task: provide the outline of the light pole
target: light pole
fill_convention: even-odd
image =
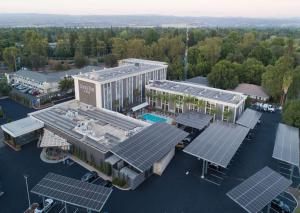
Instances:
[[[27,194],[29,209],[31,206],[30,197],[29,193],[28,184],[28,179],[30,176],[26,174],[22,175],[24,176],[26,185]]]

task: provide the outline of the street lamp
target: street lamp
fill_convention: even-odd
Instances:
[[[30,197],[29,193],[28,184],[28,178],[31,177],[27,174],[22,175],[24,176],[26,185],[27,194],[29,209],[31,206]]]

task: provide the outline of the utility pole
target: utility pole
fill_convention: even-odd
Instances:
[[[27,194],[28,202],[28,206],[30,209],[31,205],[30,198],[28,186],[28,179],[30,176],[26,174],[23,175],[25,179]]]
[[[186,46],[184,60],[184,80],[188,79],[187,78],[188,66],[188,50],[189,34],[189,29],[187,24],[186,31]]]

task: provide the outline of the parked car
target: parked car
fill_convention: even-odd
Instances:
[[[89,183],[96,179],[97,177],[98,179],[98,175],[96,171],[90,171],[92,172],[88,172],[82,176],[81,181],[85,182],[89,182]]]
[[[184,142],[183,141],[179,142],[178,145],[177,143],[175,147],[176,149],[177,150],[183,150],[185,147],[186,146]]]
[[[49,198],[45,200],[45,204],[43,207],[43,204],[40,204],[39,207],[36,208],[34,212],[35,213],[44,213],[50,210],[50,208],[54,205],[54,201],[51,199]]]
[[[284,213],[289,213],[291,212],[289,206],[283,203],[280,199],[276,198],[273,201],[272,199],[271,206],[271,207],[279,212]]]

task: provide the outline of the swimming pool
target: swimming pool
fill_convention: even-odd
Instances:
[[[147,121],[151,123],[156,123],[161,122],[159,123],[167,122],[167,118],[165,118],[161,116],[149,113],[145,113],[147,114],[142,115],[142,119]]]

